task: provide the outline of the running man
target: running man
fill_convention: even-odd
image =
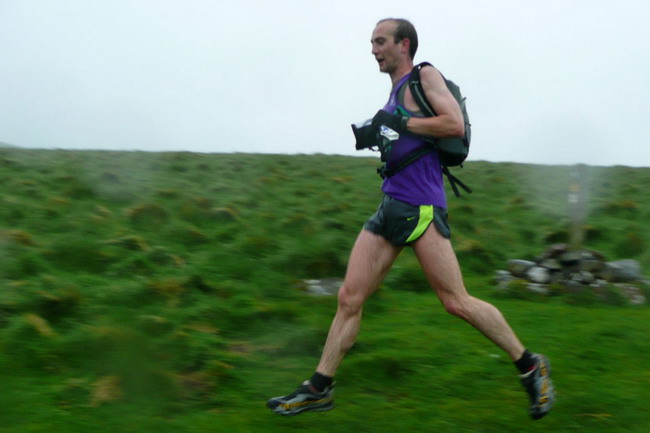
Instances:
[[[527,351],[497,308],[467,293],[457,259],[450,242],[450,229],[447,222],[447,208],[441,166],[436,152],[430,152],[383,182],[384,198],[378,210],[365,224],[352,249],[345,278],[338,295],[338,308],[327,337],[320,361],[313,376],[291,394],[270,399],[266,404],[273,412],[283,415],[294,415],[307,411],[325,411],[333,408],[334,376],[344,356],[353,345],[359,330],[364,302],[379,286],[403,247],[408,246],[413,249],[428,280],[447,312],[464,320],[483,334],[510,357],[521,375],[521,381],[530,398],[529,414],[535,420],[546,415],[554,404],[555,392],[550,376],[550,364],[546,356]],[[387,165],[426,143],[421,136],[442,137],[463,137],[464,123],[460,107],[448,89],[440,73],[433,66],[421,69],[421,80],[427,98],[438,115],[434,117],[423,117],[406,83],[414,65],[413,61],[418,45],[417,32],[408,20],[390,18],[379,21],[371,35],[372,52],[380,71],[389,75],[392,86],[388,103],[373,119],[373,126],[386,125],[401,135],[393,144]]]

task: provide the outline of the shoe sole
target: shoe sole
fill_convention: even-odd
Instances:
[[[296,410],[288,411],[280,409],[279,410],[279,406],[271,410],[276,414],[284,416],[294,416],[300,414],[304,412],[322,412],[331,410],[335,407],[333,402],[331,402],[323,406],[317,407],[304,407]]]

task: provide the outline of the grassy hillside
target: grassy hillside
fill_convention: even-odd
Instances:
[[[403,428],[450,432],[618,431],[645,432],[650,428],[645,401],[650,384],[650,309],[642,307],[583,304],[570,297],[511,299],[494,293],[491,277],[509,258],[534,259],[548,244],[567,240],[567,195],[572,167],[471,162],[456,173],[476,191],[472,195],[449,199],[453,240],[471,292],[498,305],[527,345],[552,357],[559,394],[557,410],[542,421],[533,424],[526,416],[527,403],[510,362],[473,329],[445,313],[428,289],[411,251],[404,251],[381,289],[368,303],[359,341],[339,370],[336,411],[287,419],[270,414],[263,405],[268,397],[289,392],[313,372],[337,300],[308,296],[301,288],[301,280],[342,276],[353,239],[381,199],[375,159],[334,156],[55,151],[0,149],[0,432],[172,431],[177,432],[276,432],[299,428],[327,432],[380,432]],[[650,270],[649,191],[650,169],[589,167],[590,193],[586,246],[601,251],[608,259],[633,258]]]

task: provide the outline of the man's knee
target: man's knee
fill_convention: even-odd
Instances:
[[[353,315],[358,313],[362,308],[365,298],[359,291],[353,290],[345,284],[340,288],[338,295],[338,302],[339,310],[344,313],[348,315]]]
[[[473,310],[474,299],[470,296],[466,296],[464,297],[451,297],[443,299],[442,302],[445,308],[448,313],[467,321],[470,317]]]

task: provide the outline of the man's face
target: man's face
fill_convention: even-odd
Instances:
[[[397,69],[399,62],[402,48],[405,41],[401,41],[395,44],[394,33],[398,24],[392,21],[385,21],[378,24],[374,30],[371,38],[372,48],[372,53],[379,65],[380,71],[389,74]]]

